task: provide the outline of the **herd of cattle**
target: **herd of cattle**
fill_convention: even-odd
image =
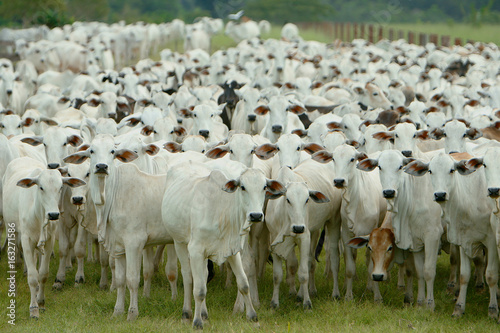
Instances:
[[[46,39],[32,40],[28,32],[19,30],[15,48],[21,59],[16,64],[0,58],[0,157],[2,229],[15,227],[17,244],[25,265],[31,296],[30,317],[37,317],[44,306],[49,263],[56,237],[59,243],[59,267],[54,286],[61,289],[73,256],[77,261],[76,284],[85,282],[84,258],[93,241],[98,240],[101,269],[100,287],[118,290],[114,315],[125,312],[125,285],[130,290],[129,321],[137,318],[141,262],[144,276],[144,296],[149,296],[152,278],[166,251],[166,272],[174,299],[177,295],[177,259],[180,263],[184,289],[183,319],[193,319],[193,326],[201,329],[208,314],[205,302],[210,261],[227,268],[229,284],[234,273],[239,292],[233,309],[246,312],[247,319],[257,322],[258,280],[272,255],[274,290],[270,306],[279,308],[279,287],[283,278],[282,260],[286,260],[288,288],[302,299],[304,308],[312,308],[311,295],[315,294],[315,254],[322,246],[326,252],[326,268],[333,281],[332,298],[341,297],[338,280],[341,253],[345,261],[345,299],[353,299],[356,249],[367,245],[368,283],[376,301],[382,301],[377,282],[386,280],[393,263],[399,264],[398,287],[406,285],[405,302],[413,302],[412,279],[418,279],[417,303],[435,309],[433,292],[438,252],[442,249],[450,253],[449,289],[460,288],[453,315],[464,314],[472,258],[476,267],[476,285],[487,283],[490,292],[489,317],[498,318],[497,292],[499,267],[500,127],[500,51],[496,45],[481,43],[450,48],[412,45],[402,40],[370,44],[363,40],[328,44],[300,39],[295,24],[284,25],[282,40],[258,38],[266,24],[246,20],[227,23],[226,33],[237,40],[238,46],[209,54],[210,37],[224,28],[222,21],[204,18],[190,25],[177,20],[163,25],[82,23],[44,31]],[[147,58],[162,42],[184,38],[185,53],[164,49],[159,62]],[[108,283],[108,267],[112,268],[112,282]],[[191,308],[192,296],[195,301],[194,317]],[[301,287],[296,292],[295,274]]]

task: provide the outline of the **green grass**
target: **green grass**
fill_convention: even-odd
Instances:
[[[218,272],[208,287],[207,303],[210,319],[205,325],[205,332],[246,332],[250,331],[273,332],[325,332],[342,331],[397,332],[414,328],[421,332],[489,332],[498,331],[498,324],[487,317],[488,303],[488,291],[476,292],[472,280],[468,295],[466,313],[461,319],[450,318],[454,305],[453,297],[446,292],[448,272],[448,256],[444,254],[439,258],[435,288],[436,309],[434,313],[415,305],[407,307],[403,306],[403,294],[396,286],[397,269],[392,270],[393,280],[380,284],[385,304],[374,304],[372,293],[365,290],[367,272],[363,260],[364,249],[358,256],[358,279],[354,285],[355,301],[347,302],[343,300],[335,301],[331,299],[332,283],[323,276],[324,256],[320,260],[317,277],[318,296],[312,298],[313,311],[304,311],[294,297],[289,296],[287,286],[283,283],[281,287],[280,308],[276,310],[270,309],[269,305],[272,294],[272,268],[268,264],[264,279],[259,282],[261,306],[257,311],[261,330],[256,330],[251,322],[246,321],[244,314],[233,314],[232,309],[236,294],[236,287],[224,288],[225,274]],[[7,323],[6,310],[7,302],[6,257],[2,256],[0,263],[0,332],[156,332],[160,331],[177,332],[192,332],[191,325],[181,321],[182,298],[182,284],[179,280],[179,298],[175,301],[170,300],[170,289],[164,272],[155,274],[150,299],[144,298],[140,287],[139,308],[140,313],[136,322],[126,322],[126,314],[119,318],[111,318],[117,292],[101,291],[98,286],[100,269],[97,263],[86,262],[86,283],[77,288],[73,284],[76,266],[69,270],[63,290],[57,291],[50,289],[57,270],[57,260],[52,259],[49,281],[46,291],[46,310],[37,321],[29,319],[29,288],[21,267],[17,269],[17,303],[16,326],[11,328]],[[344,268],[342,264],[341,271],[341,287],[343,284]],[[128,291],[126,307],[128,309]]]

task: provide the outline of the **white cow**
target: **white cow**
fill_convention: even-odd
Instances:
[[[56,223],[60,215],[58,206],[63,185],[78,186],[85,184],[81,179],[62,177],[58,170],[48,170],[44,164],[36,160],[26,157],[22,157],[12,161],[7,168],[3,178],[3,196],[4,218],[6,225],[10,228],[15,228],[17,235],[18,247],[22,246],[23,256],[27,270],[28,282],[31,294],[30,309],[30,317],[39,318],[39,308],[44,309],[45,301],[45,286],[49,272],[49,263],[54,244]],[[38,271],[36,250],[40,251],[42,255]]]
[[[261,171],[250,168],[244,171],[238,179],[228,180],[220,170],[212,170],[201,164],[190,163],[179,165],[169,171],[167,189],[163,198],[162,211],[164,225],[174,239],[176,251],[179,257],[184,284],[184,301],[182,317],[188,319],[192,317],[191,304],[191,292],[195,299],[195,311],[193,327],[203,328],[203,319],[208,317],[205,301],[207,274],[207,258],[218,264],[228,261],[236,277],[239,292],[243,295],[247,318],[257,322],[257,315],[253,307],[249,292],[249,284],[242,265],[240,252],[242,248],[241,235],[248,232],[252,223],[262,222],[265,217],[262,210],[266,193],[276,196],[282,195],[283,187],[280,183],[267,179]]]
[[[415,176],[422,176],[429,171],[434,193],[428,195],[441,205],[442,217],[448,228],[448,240],[453,244],[460,245],[460,291],[457,299],[453,316],[461,316],[465,310],[467,287],[470,277],[470,260],[478,250],[486,249],[488,254],[487,259],[486,278],[490,292],[489,315],[496,320],[498,316],[497,292],[498,272],[498,258],[496,237],[496,218],[493,213],[495,209],[495,203],[485,199],[481,193],[487,193],[487,187],[483,169],[465,177],[460,176],[469,174],[473,171],[466,168],[464,160],[459,162],[449,155],[442,152],[434,156],[428,163],[417,160],[407,165],[405,171]]]

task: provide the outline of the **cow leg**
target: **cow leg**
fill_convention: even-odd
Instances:
[[[203,304],[205,300],[207,291],[207,278],[208,276],[207,261],[201,253],[195,249],[193,250],[189,246],[190,263],[193,279],[193,296],[195,300],[195,311],[193,321],[193,328],[198,329],[203,329],[203,317],[208,318],[208,313],[203,313]]]
[[[31,244],[28,235],[22,235],[21,239],[23,251],[24,262],[27,268],[27,273],[28,283],[30,290],[31,297],[29,310],[30,312],[30,318],[39,318],[39,306],[36,298],[38,286],[38,272],[36,266],[36,254],[34,250],[35,244]]]
[[[77,271],[75,277],[75,286],[77,286],[81,283],[85,283],[84,268],[84,261],[86,248],[87,238],[87,231],[80,225],[78,225],[78,229],[77,238],[74,245],[75,253],[77,260]]]
[[[454,293],[456,286],[457,278],[460,268],[460,250],[458,245],[450,244],[450,275],[447,287],[447,291],[450,293]]]
[[[67,256],[66,263],[66,270],[70,270],[73,266],[73,260],[76,258],[74,244],[75,246],[76,239],[78,235],[78,231],[77,224],[70,228],[69,247],[69,255]]]
[[[143,295],[146,297],[150,297],[152,279],[154,272],[154,255],[155,257],[154,249],[151,245],[143,250],[142,258],[143,260],[143,274],[144,282]]]
[[[317,294],[317,289],[315,283],[315,279],[316,261],[314,257],[315,249],[317,243],[320,235],[320,231],[317,231],[312,233],[311,234],[308,259],[309,281],[309,292],[310,296],[316,296]]]
[[[345,281],[346,291],[345,300],[349,301],[353,299],[353,281],[356,271],[355,261],[354,256],[353,249],[345,245],[348,241],[344,240],[344,251],[345,269],[346,273],[345,274]]]
[[[258,294],[258,289],[256,271],[256,261],[254,249],[257,249],[252,247],[252,240],[251,235],[247,235],[249,236],[245,236],[243,241],[244,245],[243,251],[241,253],[241,259],[244,271],[249,283],[250,292],[252,303],[257,308],[260,304]],[[239,291],[233,308],[233,313],[243,312],[244,308],[244,297]],[[258,241],[254,239],[253,241]]]
[[[138,291],[140,282],[141,260],[141,255],[143,254],[145,241],[138,244],[129,245],[129,247],[126,246],[126,276],[127,286],[129,290],[130,294],[130,302],[127,319],[128,321],[132,321],[136,319],[139,313],[138,308]],[[148,270],[150,274],[152,274],[153,266],[152,260],[154,255],[153,251],[149,251],[150,257],[148,258],[149,264]]]
[[[292,251],[288,257],[286,259],[286,270],[287,268],[286,283],[288,284],[289,288],[289,296],[293,296],[297,295],[297,292],[295,282],[295,276],[298,269],[298,261],[294,251]]]
[[[376,284],[371,277],[371,271],[373,268],[374,267],[370,268],[370,265],[374,265],[373,264],[371,260],[371,251],[367,248],[365,252],[365,265],[366,263],[368,274],[369,272],[367,279],[367,284],[366,289],[374,292],[374,285]],[[390,272],[387,273],[390,274]]]
[[[273,294],[271,302],[271,307],[274,308],[278,308],[279,306],[279,290],[283,277],[283,272],[282,261],[280,257],[274,254],[272,254],[273,262]]]
[[[257,314],[252,304],[249,289],[249,284],[247,278],[243,269],[243,265],[241,259],[240,253],[237,253],[236,255],[228,257],[227,260],[231,266],[235,276],[239,292],[242,294],[244,301],[246,309],[246,316],[248,320],[255,322],[259,321],[258,320]]]
[[[490,295],[490,299],[488,311],[489,317],[497,320],[499,312],[498,307],[497,295],[498,287],[498,271],[499,267],[498,256],[500,253],[500,248],[497,247],[496,240],[492,240],[488,247],[487,263],[486,272],[486,280],[489,287]]]
[[[471,272],[470,258],[465,254],[464,250],[460,247],[460,286],[459,295],[456,302],[454,311],[452,316],[457,317],[462,316],[465,311],[466,298],[467,288],[470,278]]]
[[[181,266],[181,272],[183,280],[184,292],[184,298],[182,314],[182,320],[190,320],[192,317],[192,312],[191,305],[193,285],[193,280],[190,265],[189,253],[188,252],[187,245],[178,243],[175,243],[175,250],[179,259]]]
[[[157,246],[156,251],[154,257],[154,272],[156,272],[159,270],[159,266],[162,261],[163,257],[164,250],[166,245],[164,244]]]
[[[68,216],[64,216],[64,218],[62,218],[58,221],[59,225],[58,224],[59,236],[59,267],[57,272],[55,281],[53,285],[53,288],[60,290],[63,286],[65,280],[66,268],[67,256],[69,256],[70,248],[70,229],[66,226],[65,221]]]
[[[115,277],[116,273],[115,271],[116,263],[115,259],[110,256],[109,257],[109,263],[111,270],[111,280],[110,291],[112,291],[116,289],[117,288],[116,281]],[[102,251],[105,249],[101,248]]]
[[[95,258],[93,250],[93,245],[94,241],[93,237],[88,237],[87,240],[87,261],[90,262],[94,262],[95,260]],[[99,254],[97,254],[99,251],[99,245],[97,245],[96,253],[96,257],[99,257]]]
[[[43,311],[45,310],[45,286],[47,282],[49,274],[49,266],[52,252],[54,247],[55,239],[53,235],[55,231],[55,225],[49,222],[49,225],[45,228],[49,229],[47,231],[48,237],[45,244],[45,252],[41,257],[38,275],[39,282],[38,285],[38,291],[37,300],[40,310]]]
[[[113,268],[114,266],[114,261],[112,258],[110,262],[110,258],[107,252],[106,252],[101,244],[98,244],[97,248],[99,249],[99,258],[101,269],[101,276],[99,284],[99,288],[102,290],[106,289],[108,286],[108,275],[107,271],[108,267],[113,261]]]
[[[405,288],[405,272],[406,268],[404,263],[402,264],[398,264],[398,277],[397,288],[401,290],[404,290]]]
[[[333,284],[332,299],[340,299],[340,294],[339,287],[338,276],[340,265],[340,251],[339,247],[341,230],[340,232],[340,224],[335,224],[334,222],[329,224],[326,230],[325,241],[325,248],[329,254],[329,259],[331,272],[333,277]]]
[[[115,281],[115,286],[117,290],[117,297],[115,305],[114,310],[113,316],[115,317],[124,314],[125,298],[125,292],[126,270],[126,259],[124,254],[116,258],[110,258],[110,262],[114,261],[115,269],[114,268],[115,274],[114,273]]]
[[[173,244],[166,245],[167,257],[167,262],[165,268],[165,273],[168,279],[171,289],[172,296],[171,297],[173,301],[177,299],[178,292],[177,287],[177,274],[178,270],[177,265],[177,255]]]
[[[231,268],[228,264],[227,266],[224,262],[223,266],[226,273],[226,277],[225,286],[226,289],[230,288],[232,285],[232,283],[233,273]]]
[[[424,252],[425,250],[424,274],[424,278],[426,282],[427,294],[427,306],[430,310],[434,311],[435,308],[434,295],[433,291],[436,272],[437,259],[439,246],[440,238],[435,239],[428,239],[425,243]]]
[[[418,281],[417,301],[417,305],[421,306],[424,304],[425,296],[425,287],[424,270],[424,266],[425,256],[424,251],[420,251],[418,252],[414,252],[413,257],[414,255],[414,261],[416,274]]]
[[[410,252],[409,256],[405,261],[403,267],[404,265],[404,271],[406,275],[407,280],[406,282],[406,286],[404,298],[404,304],[412,304],[414,300],[413,293],[413,278],[415,275],[415,268],[413,254],[414,253]]]
[[[481,249],[478,254],[478,255],[473,257],[473,261],[475,268],[475,287],[476,289],[480,289],[484,288],[484,281],[486,266],[485,259],[486,259]]]
[[[262,229],[258,236],[258,277],[259,279],[263,277],[265,272],[266,265],[270,254],[269,251],[269,232],[267,227],[264,223]]]
[[[310,299],[309,290],[309,266],[311,258],[310,247],[311,241],[310,234],[306,228],[306,232],[301,235],[300,240],[300,262],[298,270],[298,274],[300,287],[299,294],[303,300],[303,307],[307,310],[312,309],[312,304]]]

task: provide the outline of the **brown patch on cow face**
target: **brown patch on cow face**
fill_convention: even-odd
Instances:
[[[371,232],[368,247],[371,252],[370,254],[373,265],[373,269],[371,278],[375,281],[384,281],[389,277],[387,272],[394,259],[395,247],[395,237],[393,231],[387,228],[376,228]]]

